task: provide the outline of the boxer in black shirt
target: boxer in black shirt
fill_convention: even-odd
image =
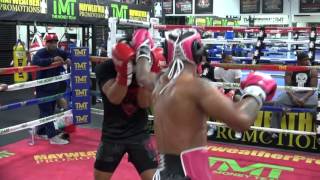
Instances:
[[[135,52],[139,42],[139,35],[149,32],[146,30],[136,30],[131,42],[119,42],[112,48],[112,61],[107,61],[101,64],[96,67],[96,74],[103,101],[104,109],[104,117],[101,141],[97,152],[95,166],[95,180],[106,179],[110,179],[117,166],[118,166],[124,154],[128,153],[129,162],[132,162],[143,180],[147,179],[151,179],[157,167],[157,160],[155,150],[150,141],[150,137],[147,131],[147,126],[148,116],[146,108],[150,106],[151,102],[151,92],[137,84],[134,71],[135,58],[139,58],[139,54]]]

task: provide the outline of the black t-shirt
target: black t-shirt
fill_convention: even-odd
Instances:
[[[124,99],[120,105],[115,105],[110,102],[103,92],[101,88],[107,81],[116,77],[116,73],[114,65],[112,61],[107,61],[103,63],[96,66],[96,74],[100,90],[102,97],[104,109],[104,118],[102,130],[102,141],[115,142],[131,143],[135,142],[139,142],[144,139],[148,137],[147,130],[148,115],[146,109],[139,108],[137,102],[137,95],[139,87],[134,77],[132,84],[128,87],[128,91]]]
[[[202,78],[206,78],[210,80],[215,82],[216,81],[214,77],[214,68],[208,63],[206,63],[201,66],[202,70],[201,78],[202,76]]]
[[[310,81],[311,79],[311,71],[303,71],[299,72],[293,72],[291,79],[292,81],[292,86],[305,87],[311,87]]]

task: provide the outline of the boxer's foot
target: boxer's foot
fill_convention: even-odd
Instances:
[[[69,144],[69,141],[61,138],[58,134],[57,136],[55,136],[51,138],[50,138],[49,142],[51,143],[49,144],[55,144],[62,145]]]

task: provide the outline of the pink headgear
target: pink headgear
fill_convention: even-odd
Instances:
[[[170,32],[166,34],[166,45],[165,45],[168,64],[172,64],[171,63],[174,59],[178,58],[182,60],[185,60],[193,64],[197,64],[200,63],[203,51],[203,47],[201,41],[201,36],[197,31],[196,29],[179,29]]]
[[[132,39],[132,40],[131,44],[134,49],[137,49],[141,44],[147,40],[149,40],[150,47],[153,48],[154,46],[154,42],[151,35],[147,29],[139,28],[141,29],[136,29],[133,34]]]

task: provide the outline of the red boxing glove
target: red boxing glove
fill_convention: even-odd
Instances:
[[[233,90],[231,90],[227,93],[225,93],[225,96],[232,100],[233,100],[235,93],[235,91]]]
[[[251,72],[244,81],[242,81],[240,85],[241,89],[243,89],[244,93],[242,97],[243,98],[247,96],[251,96],[255,98],[258,102],[261,108],[265,100],[270,101],[273,97],[275,93],[277,88],[277,84],[276,82],[270,75],[259,72]]]
[[[142,44],[146,43],[146,40],[148,44],[149,42],[150,48],[151,50],[154,46],[154,42],[151,36],[151,35],[147,29],[139,28],[141,29],[137,29],[134,31],[132,39],[131,44],[134,50],[137,50]]]
[[[163,54],[163,48],[156,47],[158,48],[154,48],[151,52],[152,64],[151,68],[151,72],[158,73],[163,69],[167,67],[166,60]]]
[[[112,59],[115,66],[116,72],[117,70],[117,75],[116,80],[119,85],[128,86],[130,85],[132,81],[133,71],[133,64],[132,60],[133,60],[135,56],[135,52],[134,51],[128,44],[124,43],[117,43],[112,49]]]

